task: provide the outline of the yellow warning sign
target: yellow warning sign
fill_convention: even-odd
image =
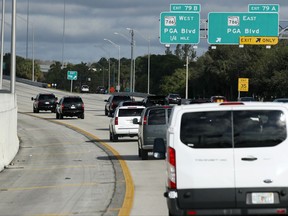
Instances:
[[[238,78],[238,91],[243,91],[248,92],[249,88],[249,79],[247,78]]]
[[[279,41],[278,37],[254,37],[256,36],[251,37],[245,36],[241,36],[240,39],[239,44],[242,45],[274,45],[278,44],[278,40]]]

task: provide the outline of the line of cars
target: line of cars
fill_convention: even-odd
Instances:
[[[108,100],[105,100],[106,103],[105,108],[105,114],[111,117],[109,125],[109,137],[110,141],[118,141],[118,137],[137,137],[138,147],[138,156],[143,160],[148,160],[148,153],[153,151],[154,140],[157,138],[162,139],[166,143],[166,131],[168,126],[169,118],[172,108],[172,106],[168,105],[167,101],[165,96],[148,96],[141,101],[134,101],[130,96],[124,95],[111,95]]]
[[[35,98],[31,97],[32,102],[33,100],[33,112],[35,113],[39,113],[39,111],[50,111],[54,113],[56,113],[56,119],[63,119],[64,115],[66,117],[75,117],[75,116],[79,118],[84,119],[84,103],[81,97],[79,96],[65,96],[61,98],[58,103],[58,98],[52,93],[38,93]]]

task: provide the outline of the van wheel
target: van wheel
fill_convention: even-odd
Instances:
[[[59,115],[56,111],[56,119],[59,119]]]
[[[138,146],[138,156],[141,157],[141,150]]]
[[[148,151],[147,151],[143,149],[141,149],[141,156],[142,160],[148,160]]]
[[[63,119],[63,116],[60,112],[59,115],[59,119]]]

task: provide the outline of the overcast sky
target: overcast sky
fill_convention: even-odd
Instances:
[[[17,0],[17,21],[16,44],[16,54],[26,58],[27,36],[27,17],[29,17],[28,46],[28,58],[32,58],[33,33],[34,31],[34,53],[35,59],[48,60],[55,60],[74,63],[88,63],[97,61],[102,57],[111,57],[118,58],[118,49],[109,42],[104,40],[104,38],[108,39],[120,46],[120,55],[127,58],[131,58],[130,34],[127,28],[135,29],[135,41],[134,56],[142,56],[148,53],[148,39],[150,39],[150,52],[153,54],[164,54],[165,50],[165,46],[159,42],[159,17],[161,12],[166,12],[170,10],[170,4],[182,3],[185,4],[201,4],[201,9],[200,18],[206,20],[209,12],[248,12],[248,4],[280,4],[279,20],[288,20],[288,0],[188,0],[110,0]],[[6,0],[5,15],[5,39],[4,52],[10,52],[11,12],[11,1]],[[199,56],[206,51],[208,45],[206,39],[202,39],[196,51]],[[29,1],[29,16],[27,16],[28,3]],[[123,35],[115,35],[115,31]],[[171,48],[172,50],[176,47],[172,44]],[[65,14],[64,11],[64,1],[65,3]],[[62,52],[64,46],[64,56]]]

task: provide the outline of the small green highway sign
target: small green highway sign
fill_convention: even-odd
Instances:
[[[272,13],[270,12],[278,13],[279,11],[279,4],[249,4],[248,7],[248,11],[251,12],[261,12],[266,13],[264,12],[268,12]]]
[[[67,79],[70,80],[77,80],[77,71],[67,71]]]
[[[227,12],[223,13],[215,12],[211,12],[208,16],[208,43],[217,45],[218,44],[239,44],[239,39],[244,36],[271,37],[278,37],[279,32],[278,28],[279,24],[279,17],[278,13],[250,13]]]
[[[187,12],[162,12],[160,15],[160,43],[165,44],[198,44],[200,41],[200,15],[199,13]]]
[[[200,12],[201,8],[201,5],[199,4],[170,4],[170,11],[177,12]]]

